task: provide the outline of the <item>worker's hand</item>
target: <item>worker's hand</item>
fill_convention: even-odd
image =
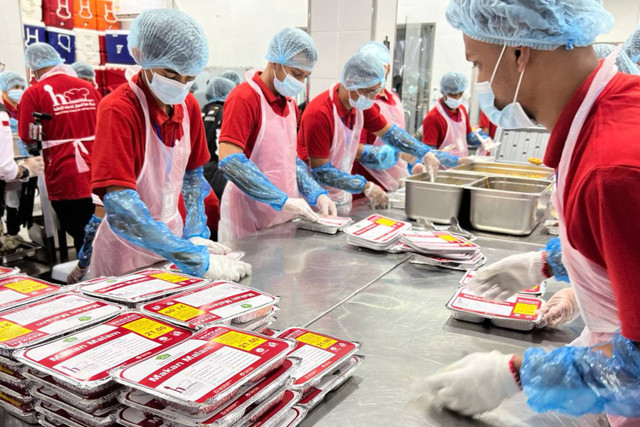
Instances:
[[[252,270],[251,265],[245,262],[221,255],[210,255],[209,257],[210,261],[209,268],[204,277],[211,280],[226,280],[237,281],[246,276],[251,274]]]
[[[319,218],[306,201],[300,198],[288,198],[284,205],[282,209],[284,211],[304,218],[312,222],[317,222]]]
[[[426,170],[434,179],[440,166],[440,160],[436,156],[436,155],[432,150],[423,157],[422,162]]]
[[[475,159],[474,156],[468,156],[464,157],[460,157],[459,160],[459,165],[465,165],[474,163]]]
[[[75,284],[81,282],[84,276],[87,272],[89,268],[90,267],[84,267],[86,268],[81,267],[78,263],[76,265],[72,271],[71,271],[67,277],[67,284]]]
[[[538,310],[538,313],[542,315],[541,321],[535,326],[540,327],[557,327],[575,320],[579,315],[579,309],[576,297],[572,287],[568,287],[557,292],[549,299],[545,305]]]
[[[321,215],[328,216],[333,216],[333,217],[337,216],[337,210],[336,206],[334,202],[330,197],[325,194],[323,194],[318,197],[316,204],[319,210]]]
[[[426,169],[425,170],[425,166],[421,163],[416,163],[412,168],[412,172],[411,170],[412,175],[416,175],[424,173]]]
[[[22,161],[19,165],[24,165],[29,171],[31,176],[35,176],[42,173],[44,170],[44,164],[43,160],[41,156],[35,157],[30,157]]]
[[[371,182],[368,182],[365,187],[364,194],[370,202],[371,209],[386,209],[390,207],[389,197],[387,193],[379,186]]]
[[[410,394],[411,398],[409,404],[412,409],[423,411],[429,407],[444,408],[469,416],[479,414],[496,408],[506,399],[516,394],[520,389],[510,369],[510,362],[514,355],[507,355],[495,351],[488,353],[473,353],[445,368],[441,371],[413,385]]]
[[[486,267],[479,269],[475,278],[470,281],[467,287],[470,290],[486,299],[495,300],[505,300],[520,291],[538,285],[546,278],[543,272],[543,251],[538,252],[529,252],[522,254],[512,255]]]
[[[193,244],[197,245],[206,246],[210,254],[217,255],[225,255],[229,254],[232,250],[228,247],[220,243],[216,242],[200,237],[193,237],[189,239]]]

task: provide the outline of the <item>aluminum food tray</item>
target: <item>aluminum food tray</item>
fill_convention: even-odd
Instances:
[[[43,402],[38,402],[35,407],[36,411],[52,421],[59,423],[67,427],[85,427],[88,425],[95,427],[110,427],[117,426],[111,416],[101,418],[93,417],[92,421],[87,422],[82,419],[77,417],[73,414],[70,414],[65,411]]]
[[[356,355],[339,366],[330,376],[326,383],[322,384],[322,388],[314,390],[312,389],[310,393],[298,402],[297,405],[302,408],[309,411],[319,404],[327,395],[338,388],[350,378],[352,377],[356,370],[364,361],[365,357],[361,355]]]
[[[28,424],[38,424],[37,416],[37,412],[34,410],[30,411],[26,411],[19,408],[4,401],[0,400],[0,407],[5,410],[13,416],[24,422]]]
[[[110,414],[118,408],[119,404],[116,402],[114,405],[107,407],[101,409],[92,414],[84,411],[59,399],[57,395],[49,391],[43,390],[43,387],[34,387],[31,391],[34,397],[40,401],[62,410],[75,417],[79,420],[85,422],[90,425],[104,423],[105,418],[110,418]]]
[[[247,427],[259,423],[260,427],[269,427],[280,426],[282,421],[290,410],[299,400],[301,396],[300,392],[292,390],[286,390],[283,398],[276,406],[272,408],[262,417],[254,423],[248,420],[243,423],[238,423],[236,427]]]
[[[542,219],[551,195],[552,187],[552,181],[504,177],[488,177],[469,186],[471,194],[470,222],[475,229],[503,234],[522,235],[527,235],[532,232]]]
[[[146,415],[142,411],[129,407],[124,407],[119,409],[114,416],[114,420],[120,425],[127,427],[147,427],[151,425],[154,427],[170,427],[164,419],[153,417],[153,424],[150,424]]]
[[[297,218],[292,221],[298,229],[312,231],[321,233],[325,234],[334,235],[342,231],[347,227],[353,224],[353,220],[350,221],[341,226],[333,226],[317,223],[312,222],[301,218]]]
[[[38,377],[33,377],[32,381],[36,384],[35,388],[41,388],[57,395],[60,401],[72,406],[80,410],[93,415],[100,412],[100,411],[113,406],[117,403],[117,397],[121,390],[120,387],[101,397],[93,399],[89,399],[76,394],[57,385],[46,381],[42,379],[34,379]]]
[[[297,427],[303,421],[307,414],[307,410],[296,405],[291,408],[287,414],[283,417],[281,425],[283,427]]]
[[[258,404],[244,415],[238,423],[238,424],[253,423],[257,422],[261,418],[279,403],[283,399],[287,389],[283,388],[274,393],[262,402]]]
[[[553,169],[541,166],[527,165],[520,165],[508,163],[475,163],[454,167],[449,171],[467,174],[474,176],[505,176],[519,178],[553,180],[555,175]]]

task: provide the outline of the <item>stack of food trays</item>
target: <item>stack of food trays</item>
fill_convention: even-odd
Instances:
[[[16,267],[13,268],[9,267],[0,266],[0,279],[15,275],[20,273],[20,269]]]
[[[321,215],[316,223],[303,218],[294,219],[293,222],[296,226],[299,229],[334,235],[342,231],[353,222],[352,218],[344,217],[333,217]]]
[[[467,270],[477,268],[485,263],[486,259],[482,253],[479,246],[461,237],[445,231],[410,230],[402,234],[402,238],[400,243],[405,245],[410,252],[414,252],[420,255],[414,257],[410,262],[418,267],[424,266],[445,268],[459,270]]]
[[[27,422],[36,422],[36,414],[31,393],[22,362],[16,359],[13,354],[17,350],[27,349],[42,343],[71,333],[109,319],[117,315],[122,311],[122,306],[93,299],[75,292],[63,293],[54,290],[48,297],[23,305],[0,312],[0,384],[3,388],[0,397],[0,405],[13,415]],[[53,285],[31,279],[32,284],[26,284],[33,287]]]
[[[348,227],[343,231],[348,235],[347,242],[352,245],[366,248],[378,251],[386,251],[402,238],[402,233],[408,231],[411,227],[411,223],[396,220],[376,214]]]
[[[210,326],[223,324],[246,330],[260,332],[271,325],[275,320],[274,314],[278,311],[277,305],[279,298],[253,288],[227,281],[218,281],[155,301],[139,305],[140,311],[153,317],[193,330],[199,330]]]
[[[292,382],[292,376],[300,362],[286,358],[294,346],[292,342],[226,326],[213,326],[202,330],[183,342],[154,357],[150,357],[130,366],[113,370],[111,376],[126,387],[118,399],[133,410],[124,409],[118,412],[117,419],[120,424],[146,426],[152,420],[160,420],[164,425],[177,426],[219,426],[251,424],[280,405],[285,400],[291,403],[287,411],[300,399],[300,392],[288,389]]]

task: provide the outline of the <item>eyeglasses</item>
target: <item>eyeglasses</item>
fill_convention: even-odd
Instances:
[[[370,100],[374,100],[381,92],[384,88],[382,86],[377,89],[362,90],[360,89],[356,90],[356,93],[365,97]]]

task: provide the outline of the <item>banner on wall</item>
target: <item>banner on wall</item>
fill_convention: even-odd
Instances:
[[[73,31],[50,27],[46,27],[46,42],[54,48],[61,56],[65,63],[70,64],[75,63],[75,35]]]
[[[24,24],[23,27],[23,37],[25,48],[34,43],[42,42],[46,42],[45,30],[45,26],[42,24]]]

